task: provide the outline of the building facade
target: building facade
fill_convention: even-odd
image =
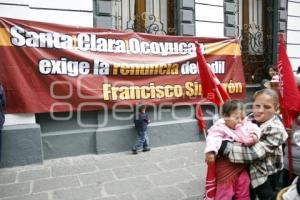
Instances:
[[[263,77],[266,66],[276,64],[279,32],[285,32],[287,39],[287,48],[294,71],[300,64],[300,54],[296,51],[300,44],[300,15],[298,11],[300,7],[300,0],[276,0],[272,1],[256,0],[143,0],[57,0],[47,1],[25,0],[0,0],[0,16],[5,17],[55,23],[76,26],[107,28],[129,31],[145,32],[150,34],[167,35],[209,37],[240,37],[245,75],[247,83],[248,96],[250,97]],[[106,113],[99,111],[90,111],[79,113],[7,114],[3,132],[2,167],[41,162],[45,159],[85,154],[108,153],[123,151],[128,151],[135,139],[135,133],[131,118],[132,110],[119,110]],[[193,106],[182,106],[167,105],[148,109],[152,121],[150,128],[150,137],[152,146],[170,145],[187,142],[196,141],[204,138],[199,135],[197,121],[195,117],[195,110]],[[206,116],[215,112],[214,106],[206,105]],[[78,124],[79,119],[90,126],[83,127]],[[126,120],[116,120],[116,115]],[[97,126],[106,122],[104,127]],[[212,124],[210,119],[207,124]]]

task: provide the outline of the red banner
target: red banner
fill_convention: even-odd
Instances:
[[[66,26],[54,24],[4,18],[0,18],[0,79],[5,89],[7,96],[7,113],[33,113],[99,109],[105,105],[111,108],[115,103],[134,104],[139,102],[159,104],[164,102],[189,104],[198,103],[202,93],[198,72],[195,47],[195,39],[201,44],[201,48],[206,60],[232,98],[244,99],[245,95],[245,83],[240,48],[238,40],[230,38],[205,38],[170,36],[161,36],[130,32],[122,32],[113,30]]]

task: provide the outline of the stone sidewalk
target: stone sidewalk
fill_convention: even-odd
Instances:
[[[204,142],[197,142],[156,148],[152,148],[151,152],[139,152],[138,155],[132,155],[131,152],[124,152],[112,154],[98,155],[90,155],[49,160],[45,161],[43,165],[33,165],[20,167],[0,169],[0,200],[195,200],[202,199],[206,170],[206,166],[203,155]]]

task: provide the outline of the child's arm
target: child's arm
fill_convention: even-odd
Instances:
[[[147,115],[147,119],[146,117],[145,122],[147,122],[149,125],[150,122],[150,120]]]
[[[150,123],[150,120],[147,114],[146,114],[143,120],[148,124]]]
[[[237,136],[236,141],[237,142],[239,142],[247,146],[251,146],[255,144],[255,143],[259,141],[261,135],[261,131],[259,127],[255,124],[250,121],[246,121],[242,124],[239,124],[236,129],[235,131]]]
[[[220,131],[213,127],[208,130],[208,134],[206,138],[206,144],[204,153],[213,152],[217,153],[222,143],[224,136],[224,134]]]
[[[251,122],[247,123],[247,130],[249,134],[249,140],[247,144],[249,146],[251,146],[258,142],[261,136],[261,131],[259,127],[255,124]]]
[[[258,142],[259,140],[258,136],[254,133],[250,133],[248,143],[247,141],[246,146],[251,146]]]

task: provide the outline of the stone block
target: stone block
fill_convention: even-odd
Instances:
[[[107,182],[115,180],[115,178],[111,170],[103,170],[101,171],[92,173],[84,174],[79,175],[79,178],[82,184],[85,185],[99,185],[105,183],[103,182]]]
[[[60,132],[48,134],[43,134],[42,137],[44,155],[45,159],[64,157],[79,155],[95,153],[95,132],[92,130],[86,130],[82,130],[64,131],[63,135],[61,132]]]
[[[282,21],[287,21],[287,16],[288,18],[287,11],[285,10],[280,10],[278,11],[279,15],[279,20]]]
[[[196,163],[185,157],[179,157],[175,159],[172,159],[159,163],[159,166],[164,169],[167,170],[178,169],[183,168],[188,166],[192,166],[197,164],[199,163]]]
[[[103,1],[99,0],[101,1],[97,1],[97,7],[96,14],[110,14],[111,16],[112,10],[112,1]]]
[[[22,165],[27,165],[35,163],[43,163],[43,156],[41,140],[41,130],[39,124],[28,124],[26,125],[13,125],[5,126],[2,131],[2,155],[0,167],[8,167]]]
[[[142,163],[144,164],[134,165],[135,166],[122,167],[113,169],[114,174],[115,173],[117,177],[121,179],[123,178],[127,178],[136,176],[140,176],[152,174],[158,173],[162,171],[157,165],[153,164],[147,164]]]
[[[30,190],[30,183],[28,182],[24,183],[20,183],[4,185],[0,185],[0,198],[15,196],[24,195],[29,194]]]
[[[48,197],[48,193],[40,193],[36,194],[32,194],[20,196],[8,198],[5,198],[5,200],[46,200],[50,199]]]
[[[286,30],[286,22],[278,22],[279,31],[281,32],[285,32]]]
[[[117,158],[115,159],[103,159],[97,160],[96,164],[97,166],[100,170],[113,168],[117,166],[126,166],[128,165],[127,162],[126,163],[123,159]]]
[[[53,166],[52,169],[52,175],[53,177],[60,176],[75,175],[83,173],[87,173],[96,171],[97,169],[95,165],[91,165],[82,164],[78,165],[62,166]]]
[[[60,177],[45,179],[38,180],[33,182],[33,193],[37,193],[45,191],[49,191],[62,188],[71,187],[75,187],[80,185],[78,178],[75,176],[67,176],[65,177]]]
[[[193,178],[193,176],[183,169],[179,169],[177,170],[164,172],[155,174],[156,175],[150,175],[149,178],[155,185],[166,186],[171,185],[182,182],[190,180],[194,179]]]
[[[224,12],[227,13],[235,13],[235,3],[225,2],[224,5]]]
[[[0,173],[0,184],[7,184],[16,182],[16,172],[12,171],[3,171],[1,172]]]
[[[184,36],[194,36],[195,34],[195,24],[181,23],[181,28],[183,37]]]
[[[41,179],[50,177],[50,168],[44,168],[46,169],[42,169],[32,170],[22,171],[18,173],[18,181],[20,182],[24,182],[28,181]]]
[[[95,27],[104,28],[109,28],[109,29],[113,28],[112,24],[112,20],[113,20],[112,16],[95,16]]]
[[[225,16],[225,26],[235,26],[236,24],[236,20],[235,15],[227,14]]]
[[[279,9],[283,9],[286,10],[287,6],[287,0],[280,0],[278,1],[279,5]]]
[[[184,197],[183,193],[176,188],[174,187],[166,187],[162,188],[156,188],[148,191],[142,192],[138,192],[136,195],[138,200],[159,200],[176,199],[181,199]]]
[[[130,179],[114,181],[109,183],[105,183],[104,185],[104,189],[106,192],[106,193],[111,195],[114,194],[132,193],[133,192],[148,190],[152,188],[153,186],[151,182],[144,177],[137,177],[135,178],[130,178]]]
[[[97,198],[102,196],[102,190],[101,186],[97,185],[95,186],[87,186],[78,188],[74,188],[62,190],[58,190],[53,192],[53,200],[89,200]]]
[[[232,27],[225,27],[224,30],[224,35],[228,37],[235,37],[235,35],[236,29]]]
[[[182,10],[180,11],[181,15],[181,19],[183,22],[187,22],[192,23],[194,20],[194,12],[191,10]]]
[[[180,0],[180,8],[189,9],[194,9],[195,3],[195,1],[193,0]]]
[[[191,180],[193,181],[178,184],[177,186],[180,190],[184,192],[186,196],[192,197],[195,196],[199,196],[203,194],[204,194],[204,188],[202,186],[204,183],[199,180]],[[200,167],[199,170],[200,172]]]

